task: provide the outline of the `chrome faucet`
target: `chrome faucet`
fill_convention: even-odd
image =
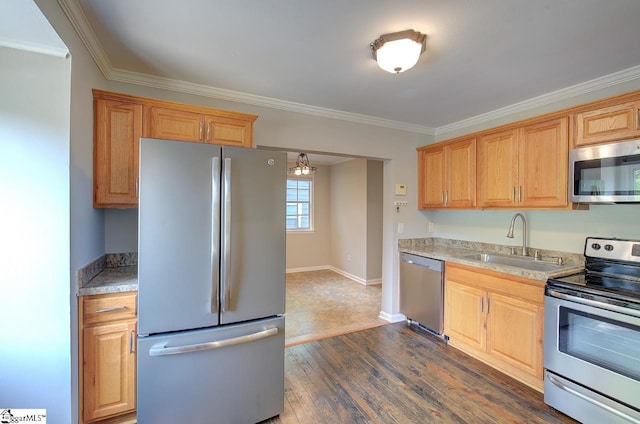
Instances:
[[[527,256],[526,237],[527,230],[526,227],[526,220],[524,216],[520,213],[516,213],[512,218],[510,223],[506,237],[510,238],[514,238],[513,231],[514,233],[514,226],[516,218],[520,217],[522,219],[523,227],[523,233],[522,250],[521,252],[522,256]]]

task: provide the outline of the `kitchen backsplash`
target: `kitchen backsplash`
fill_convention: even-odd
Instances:
[[[106,268],[112,268],[137,265],[138,257],[138,252],[128,252],[124,253],[109,253],[102,256],[77,270],[77,284],[79,288],[84,286],[99,273]]]

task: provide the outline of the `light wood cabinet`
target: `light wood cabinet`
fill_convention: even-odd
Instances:
[[[136,293],[129,292],[109,294],[84,296],[79,297],[80,335],[80,356],[83,365],[80,370],[81,392],[80,398],[82,422],[115,422],[126,422],[135,414],[136,402],[136,327],[137,323],[136,304]]]
[[[137,197],[139,141],[140,137],[146,137],[247,147],[253,147],[253,123],[258,116],[189,105],[98,90],[93,90],[94,100],[94,207],[98,208],[119,207],[137,207],[138,203]]]
[[[446,282],[444,319],[445,327],[445,333],[450,337],[463,342],[479,350],[484,350],[486,346],[485,318],[484,313],[485,291],[477,288],[457,283],[451,279]]]
[[[446,208],[458,208],[465,209],[474,208],[476,204],[476,139],[471,139],[442,143],[418,149],[419,200],[419,209]]]
[[[532,123],[522,127],[483,135],[478,140],[478,205],[483,208],[551,208],[568,206],[567,180],[568,176],[568,116],[541,122]]]
[[[640,101],[628,101],[622,103],[581,112],[574,114],[574,145],[579,146],[640,137]]]
[[[445,294],[444,331],[449,338],[449,344],[465,352],[540,391],[543,387],[543,328],[544,282],[516,277],[462,265],[447,263],[445,274]]]
[[[138,202],[136,193],[138,173],[139,140],[142,134],[142,105],[128,100],[114,100],[94,98],[94,190],[93,207],[131,207],[136,206]]]
[[[186,141],[200,142],[204,140],[204,132],[202,115],[197,113],[158,107],[150,107],[150,130],[149,137],[156,138]]]
[[[149,136],[153,138],[171,139],[183,141],[202,142],[214,144],[233,145],[241,147],[252,147],[252,120],[240,119],[176,109],[171,109],[160,107],[150,107],[149,112],[150,121]]]

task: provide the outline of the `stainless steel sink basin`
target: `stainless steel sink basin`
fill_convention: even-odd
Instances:
[[[483,253],[476,253],[462,256],[460,257],[463,259],[484,262],[526,269],[536,271],[548,272],[560,269],[560,265],[553,263],[541,261],[528,257]]]

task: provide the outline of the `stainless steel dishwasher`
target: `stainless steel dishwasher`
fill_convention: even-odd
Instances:
[[[414,322],[446,340],[443,334],[444,275],[444,265],[442,261],[405,253],[400,253],[400,312],[407,317],[409,323]]]

